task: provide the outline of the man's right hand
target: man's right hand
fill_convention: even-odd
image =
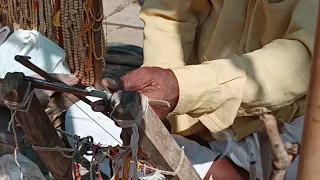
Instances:
[[[102,80],[102,85],[112,91],[122,90],[125,91],[136,91],[141,93],[151,99],[157,100],[166,101],[170,103],[170,108],[161,107],[155,106],[152,107],[161,120],[163,119],[175,108],[179,98],[179,88],[177,80],[173,72],[169,69],[164,69],[156,67],[143,67],[135,70],[126,75],[121,78],[121,82],[117,82],[110,79],[106,79]],[[92,104],[92,110],[100,112],[110,112],[111,110],[106,105],[104,101],[97,101]]]

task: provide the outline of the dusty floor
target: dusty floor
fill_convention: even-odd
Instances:
[[[137,0],[103,0],[104,8],[104,14],[105,18],[103,22],[104,31],[106,32],[107,36],[107,42],[117,42],[135,45],[142,47],[143,43],[143,28],[144,24],[139,18],[140,5],[138,4]]]

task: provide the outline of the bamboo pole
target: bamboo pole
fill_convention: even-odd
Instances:
[[[96,20],[94,24],[93,29],[97,29],[95,30],[91,30],[93,31],[94,47],[96,48],[92,49],[95,51],[96,56],[102,56],[102,59],[96,59],[98,58],[93,55],[93,59],[94,77],[94,87],[99,90],[102,90],[102,87],[100,85],[101,82],[103,77],[103,74],[102,69],[103,71],[102,65],[103,67],[102,61],[104,61],[102,44],[104,40],[105,39],[102,39],[103,28],[102,27],[102,20],[104,19],[99,17],[103,16],[103,12],[100,11],[102,5],[102,0],[94,0],[93,3],[94,13],[95,17],[99,18],[99,20]]]
[[[319,3],[318,14],[318,18],[316,27],[315,40],[314,51],[312,61],[312,65],[310,81],[307,97],[307,104],[302,137],[300,158],[298,167],[298,171],[297,180],[318,180],[320,173],[320,86],[320,39],[320,17],[319,19],[320,11],[320,5]]]

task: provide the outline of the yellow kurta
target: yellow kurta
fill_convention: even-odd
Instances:
[[[281,108],[291,105],[290,119],[298,109],[294,102],[306,95],[309,77],[311,54],[313,50],[315,26],[317,15],[318,0],[269,0],[268,2],[260,0],[146,0],[139,15],[145,23],[144,36],[144,66],[156,66],[172,69],[178,80],[180,91],[179,101],[173,113],[169,118],[173,127],[173,133],[188,135],[202,131],[202,124],[211,132],[215,133],[232,126],[238,136],[234,139],[240,139],[244,136],[252,133],[259,123],[252,123],[260,113],[275,112]]]

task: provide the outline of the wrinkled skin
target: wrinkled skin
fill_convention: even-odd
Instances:
[[[141,93],[151,99],[165,101],[169,102],[170,108],[154,106],[151,106],[160,119],[163,119],[175,108],[179,98],[179,88],[177,80],[173,72],[168,69],[164,69],[156,67],[143,67],[135,70],[126,75],[121,78],[121,82],[117,82],[111,79],[106,79],[102,80],[102,85],[109,90],[114,92],[118,90],[129,91],[136,91]],[[107,115],[112,111],[109,105],[104,101],[100,100],[93,103],[92,106],[93,111],[102,112]],[[128,141],[128,136],[130,133],[129,129],[123,131],[121,135],[124,143]],[[121,115],[121,108],[117,108],[116,111],[117,117],[115,118],[122,119],[127,119],[125,115]]]
[[[121,82],[117,82],[111,79],[106,79],[102,80],[102,85],[111,91],[123,90],[124,91],[136,91],[141,93],[151,99],[165,101],[169,102],[171,108],[152,106],[153,109],[159,117],[160,119],[164,119],[175,107],[178,101],[179,97],[179,89],[177,80],[173,72],[168,69],[164,69],[156,67],[143,67],[135,70],[126,75],[121,78]],[[92,110],[99,112],[110,112],[111,110],[104,101],[98,101],[92,104]]]

